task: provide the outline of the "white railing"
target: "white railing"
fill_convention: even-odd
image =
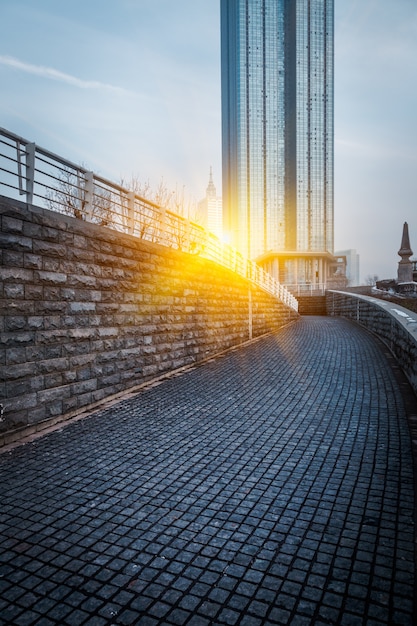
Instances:
[[[30,142],[0,127],[0,193],[10,198],[18,199],[23,196],[27,203],[45,208],[141,238],[145,240],[174,248],[212,260],[244,277],[297,311],[299,303],[291,293],[254,262],[245,258],[237,251],[197,224],[136,194]]]
[[[326,283],[300,283],[298,284],[286,284],[286,288],[295,296],[323,296],[329,287]]]

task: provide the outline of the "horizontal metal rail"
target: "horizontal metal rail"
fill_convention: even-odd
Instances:
[[[286,288],[295,296],[324,296],[326,291],[330,287],[328,287],[327,283],[322,283],[316,282],[318,283],[289,284],[286,284]]]
[[[253,261],[245,258],[236,250],[196,223],[185,218],[138,195],[131,191],[32,143],[0,127],[0,194],[19,200],[24,195],[26,203],[38,206],[109,228],[149,241],[207,258],[233,271],[282,301],[286,305],[297,311],[298,303],[295,297],[283,286]]]

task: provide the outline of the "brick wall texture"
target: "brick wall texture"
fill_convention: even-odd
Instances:
[[[249,311],[251,307],[253,338],[275,331],[297,317],[295,313],[261,290],[251,287],[252,306],[249,306],[249,283],[231,272],[207,260],[75,219],[0,197],[1,308],[0,317],[0,364],[2,371],[0,394],[4,412],[0,432],[8,432],[60,416],[73,414],[85,407],[178,368],[198,362],[249,340]]]

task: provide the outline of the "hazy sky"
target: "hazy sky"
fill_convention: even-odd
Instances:
[[[217,190],[221,192],[220,41],[219,24],[219,0],[24,0],[0,0],[0,126],[72,161],[84,165],[115,182],[134,176],[155,186],[163,179],[169,188],[184,188],[186,196],[199,200],[204,197],[211,165]],[[381,278],[396,277],[403,222],[409,222],[411,245],[417,254],[417,0],[335,0],[335,249],[354,248],[361,256],[361,277],[376,274]]]

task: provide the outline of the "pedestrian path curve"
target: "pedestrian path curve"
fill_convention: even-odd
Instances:
[[[52,625],[226,625],[412,625],[415,575],[414,544],[414,494],[411,444],[403,398],[396,378],[380,344],[364,330],[341,318],[305,317],[281,331],[170,378],[85,419],[0,455],[0,623]]]

